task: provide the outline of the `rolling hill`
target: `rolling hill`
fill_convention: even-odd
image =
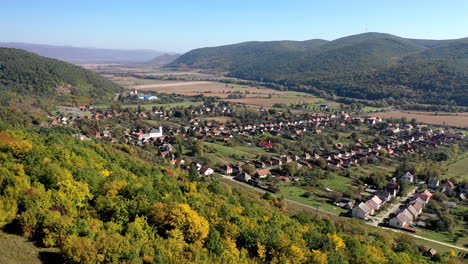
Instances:
[[[53,59],[42,57],[32,53],[18,49],[0,48],[0,90],[2,94],[1,99],[7,100],[3,97],[13,94],[22,97],[34,97],[48,99],[76,99],[82,97],[91,100],[103,99],[111,97],[122,90],[120,86],[106,79],[98,74],[65,62]]]
[[[228,76],[274,84],[282,88],[355,98],[377,100],[392,98],[391,100],[435,104],[468,105],[468,39],[446,40],[427,40],[407,39],[388,34],[376,33],[366,33],[346,37],[331,41],[319,40],[297,41],[249,42],[218,47],[193,50],[183,55],[167,66],[173,68],[200,68],[224,73]]]
[[[21,43],[10,42],[6,43],[0,42],[0,47],[23,49],[37,54],[41,56],[57,59],[73,63],[127,63],[144,62],[149,60],[164,53],[152,50],[128,50],[108,49],[86,48],[66,46],[43,45],[39,44]]]

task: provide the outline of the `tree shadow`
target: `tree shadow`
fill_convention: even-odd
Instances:
[[[3,226],[2,231],[3,231],[8,234],[17,235],[21,235],[21,228],[18,220],[15,219],[15,220],[10,223],[7,224]]]
[[[37,255],[39,255],[39,259],[40,259],[42,263],[49,264],[61,264],[65,262],[61,254],[57,252],[42,251]]]

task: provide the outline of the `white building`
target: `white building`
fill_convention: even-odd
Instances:
[[[412,220],[405,214],[403,213],[404,212],[400,213],[396,216],[395,217],[390,219],[389,224],[389,225],[393,227],[400,228],[400,229],[406,226],[411,224]]]
[[[356,218],[362,219],[366,219],[369,215],[371,210],[365,203],[361,202],[359,205],[355,206],[352,210],[352,216]]]
[[[148,136],[151,138],[156,138],[163,137],[163,131],[162,126],[159,126],[159,130],[154,128],[150,129],[148,133]]]

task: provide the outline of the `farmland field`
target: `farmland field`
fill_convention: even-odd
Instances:
[[[468,127],[468,113],[443,113],[439,112],[437,113],[433,112],[413,111],[400,111],[394,110],[396,111],[392,111],[376,113],[373,115],[383,118],[400,118],[404,117],[408,120],[415,118],[419,122],[430,124],[445,125],[460,127]]]
[[[287,94],[285,92],[269,89],[263,89],[255,87],[227,84],[219,82],[211,81],[160,81],[156,80],[155,82],[141,85],[130,85],[126,87],[144,91],[152,91],[160,93],[165,93],[172,94],[172,93],[191,96],[195,95],[204,94],[208,96],[217,96],[223,98],[227,98],[229,94],[234,94],[236,93],[244,95],[247,97],[252,97],[274,95],[276,94],[281,95]]]
[[[243,104],[251,106],[270,106],[276,104],[288,104],[304,102],[318,102],[320,99],[309,94],[303,93],[284,91],[280,91],[267,88],[253,87],[242,85],[212,81],[166,81],[154,80],[152,82],[145,80],[144,84],[132,85],[140,82],[140,80],[121,80],[117,82],[123,85],[127,88],[131,88],[143,91],[152,91],[160,93],[175,94],[190,96],[200,95],[220,97],[229,102]],[[229,95],[240,95],[246,98],[232,99],[228,99]]]
[[[319,98],[306,98],[302,97],[284,98],[278,97],[280,98],[255,98],[251,97],[253,98],[237,99],[227,99],[224,101],[228,101],[234,103],[240,103],[252,106],[270,106],[272,105],[281,103],[282,104],[287,104],[305,102],[312,102],[320,100]]]

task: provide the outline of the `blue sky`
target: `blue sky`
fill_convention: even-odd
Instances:
[[[468,37],[468,0],[382,0],[285,0],[281,1],[269,0],[185,0],[162,1],[158,0],[112,0],[79,0],[75,1],[61,0],[0,0],[0,42],[20,42],[105,48],[146,49],[181,52],[195,48],[221,45],[253,40],[303,40],[317,38],[331,40],[345,36],[365,32],[367,23],[368,31],[388,33],[404,37],[434,39],[446,39]]]

